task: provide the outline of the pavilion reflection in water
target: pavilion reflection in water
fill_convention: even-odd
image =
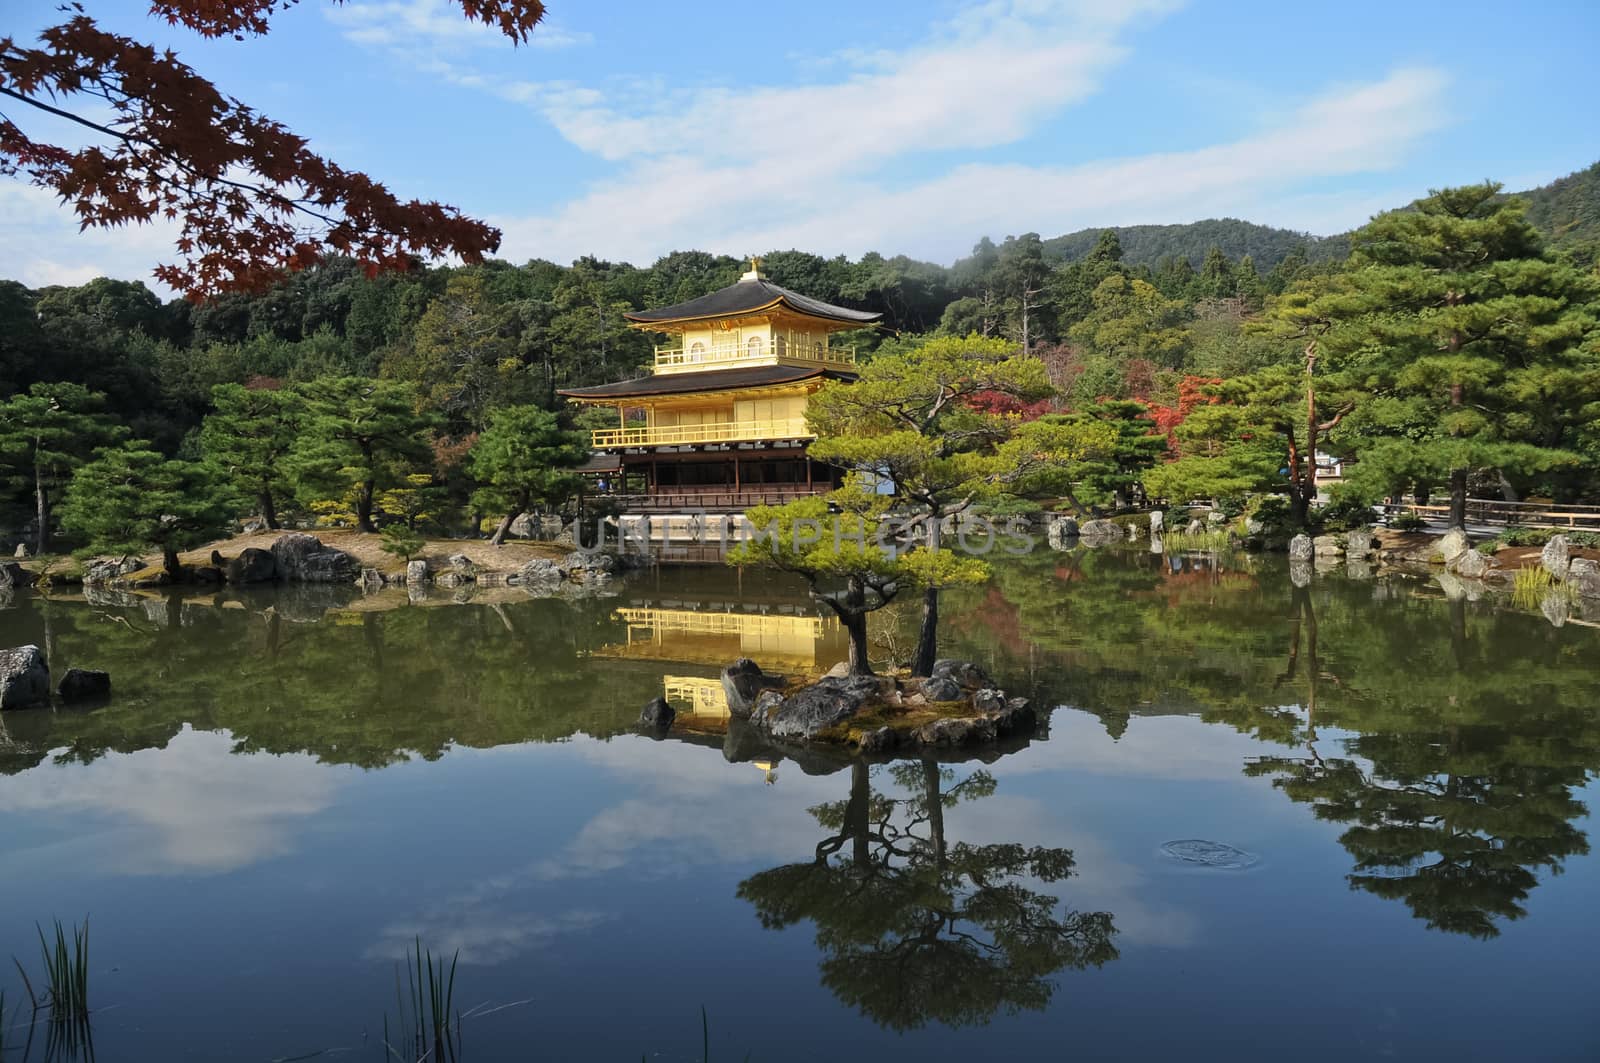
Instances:
[[[626,642],[610,644],[593,651],[594,657],[690,665],[682,674],[663,675],[663,695],[679,714],[679,725],[694,729],[721,729],[730,715],[720,677],[721,669],[740,657],[752,658],[766,671],[784,674],[815,672],[845,658],[847,650],[842,632],[836,620],[807,613],[799,606],[766,606],[764,610],[727,603],[666,602],[618,609],[615,616],[626,625]]]

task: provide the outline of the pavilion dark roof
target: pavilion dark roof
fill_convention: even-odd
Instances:
[[[664,308],[623,314],[629,321],[640,324],[661,323],[724,317],[765,310],[781,304],[803,315],[856,325],[865,325],[880,320],[881,314],[840,307],[794,292],[763,279],[744,280],[704,296]]]
[[[557,394],[576,399],[613,399],[650,397],[673,394],[746,389],[795,383],[816,378],[854,381],[856,373],[822,367],[770,365],[693,372],[661,374],[598,386],[561,390]]]

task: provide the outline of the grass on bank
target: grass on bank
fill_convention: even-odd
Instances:
[[[1540,609],[1546,599],[1553,595],[1565,600],[1569,604],[1575,603],[1577,596],[1576,590],[1571,584],[1558,580],[1543,566],[1530,566],[1518,569],[1513,573],[1512,590],[1512,600],[1517,606],[1535,610]]]
[[[1229,549],[1233,544],[1233,534],[1225,528],[1219,526],[1195,533],[1190,533],[1185,530],[1180,530],[1165,532],[1160,537],[1165,552],[1186,551],[1217,551]]]

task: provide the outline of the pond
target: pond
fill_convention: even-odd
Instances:
[[[712,566],[663,567],[631,577],[612,598],[542,599],[487,589],[465,603],[292,590],[215,598],[17,597],[0,614],[0,645],[39,643],[53,665],[109,669],[117,694],[103,709],[7,712],[0,744],[0,981],[10,1009],[26,995],[9,957],[39,977],[38,924],[89,922],[93,1046],[99,1060],[388,1059],[402,1022],[396,971],[416,947],[454,955],[461,1059],[699,1060],[706,1029],[713,1059],[1229,1058],[1281,1050],[1297,1059],[1595,1059],[1600,1051],[1593,996],[1600,935],[1600,866],[1589,840],[1600,758],[1600,632],[1484,601],[1448,597],[1430,580],[1323,574],[1303,589],[1273,560],[1078,551],[1007,560],[988,585],[947,595],[944,652],[983,661],[1007,689],[1052,710],[1021,748],[950,762],[855,764],[777,758],[728,733],[714,681],[720,664],[744,654],[775,670],[827,665],[843,656],[840,635],[787,580]],[[665,691],[681,713],[664,741],[632,733],[641,705]],[[873,628],[881,652],[904,653],[915,618],[909,606]]]

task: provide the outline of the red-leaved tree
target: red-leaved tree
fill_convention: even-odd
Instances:
[[[1048,398],[1032,401],[1026,401],[1011,395],[999,392],[977,392],[966,399],[966,405],[978,412],[1002,416],[1014,417],[1023,421],[1032,421],[1051,411],[1054,406],[1054,399]]]
[[[1211,388],[1223,382],[1221,378],[1185,375],[1179,383],[1177,404],[1173,406],[1150,405],[1150,416],[1160,433],[1167,437],[1169,451],[1174,457],[1178,456],[1176,430],[1196,406],[1216,404],[1220,399]]]
[[[80,2],[65,6],[66,20],[41,32],[37,48],[0,37],[0,175],[18,176],[56,192],[86,227],[113,227],[162,219],[178,222],[177,263],[158,266],[157,278],[196,299],[226,290],[260,290],[291,269],[304,268],[329,253],[351,256],[371,273],[408,266],[413,257],[457,256],[471,263],[499,247],[500,231],[437,202],[402,201],[368,175],[345,169],[309,149],[306,140],[223,92],[172,53],[102,29]],[[272,17],[298,0],[152,0],[150,14],[208,37],[265,35]],[[455,0],[464,17],[495,27],[516,43],[524,42],[545,13],[541,0]],[[30,112],[51,114],[86,131],[86,146],[66,146],[29,136],[14,119]]]

